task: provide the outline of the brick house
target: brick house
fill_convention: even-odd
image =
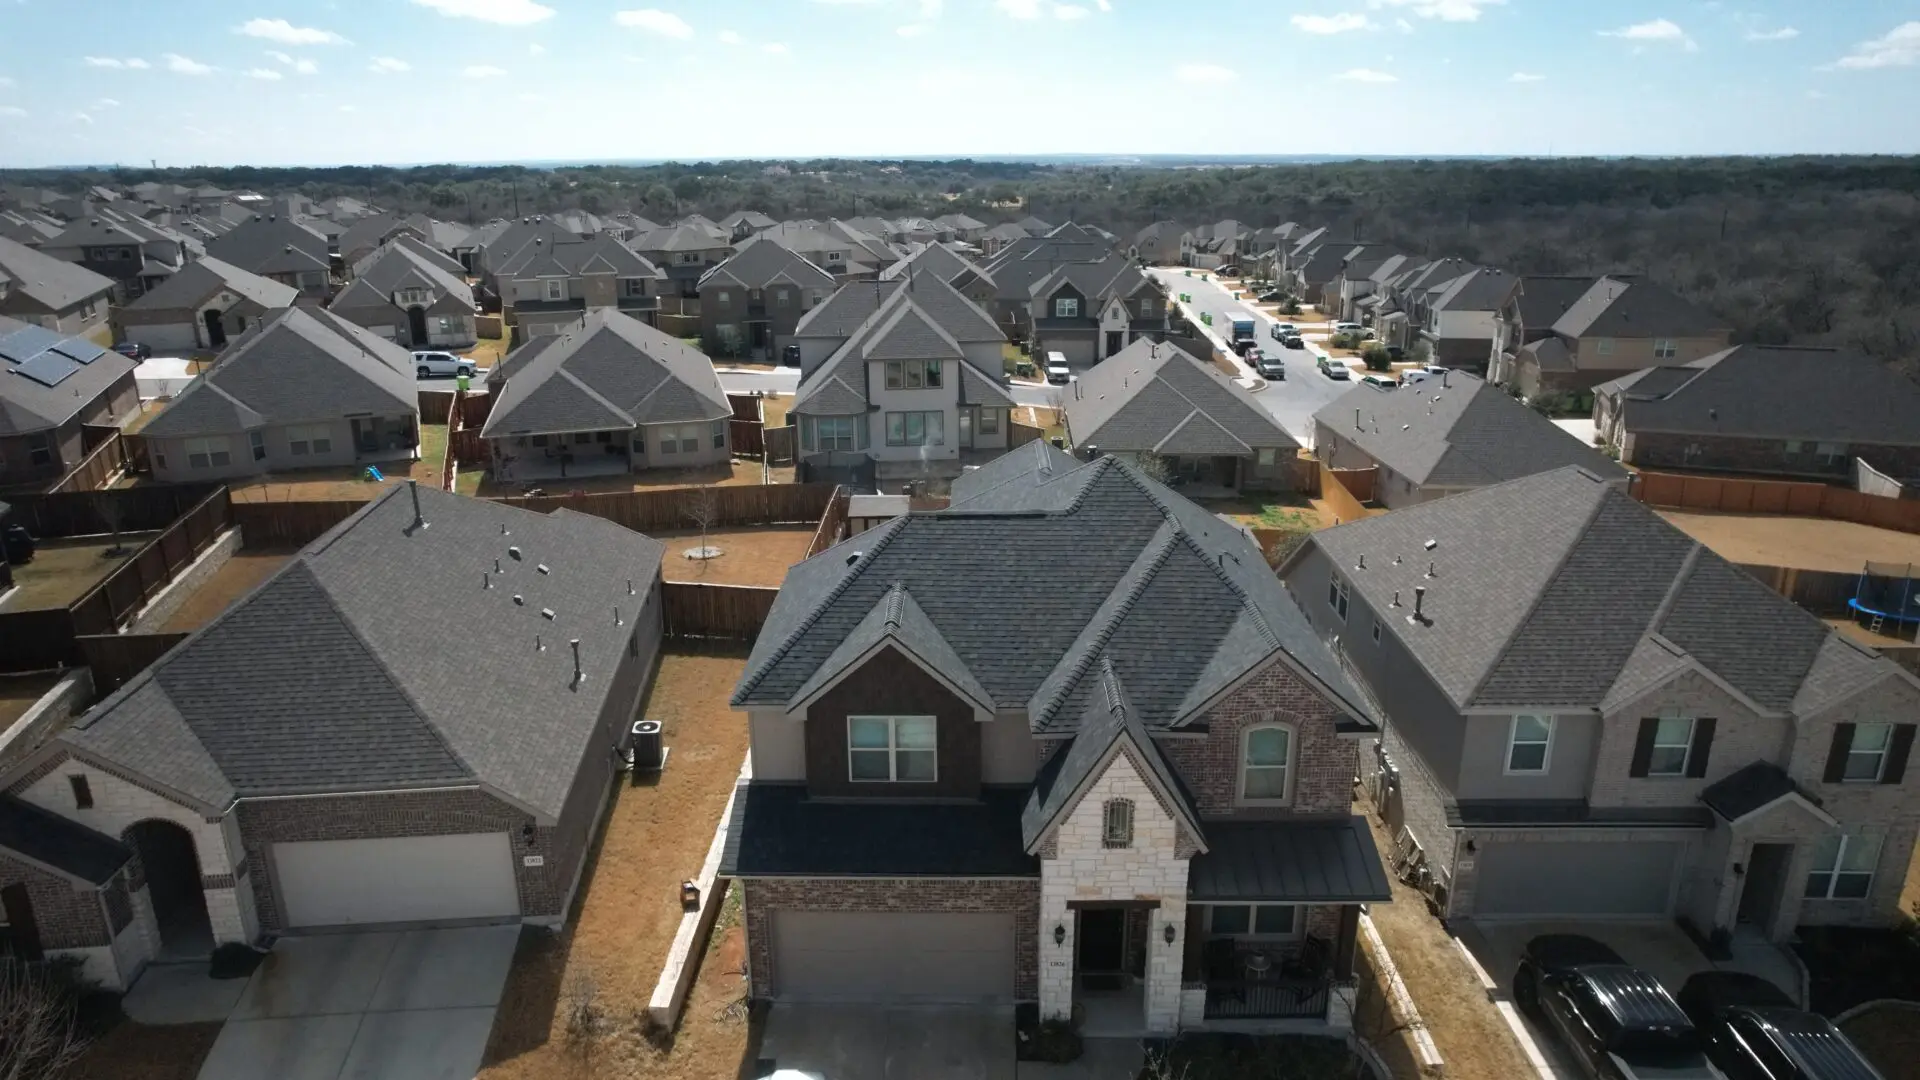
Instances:
[[[1524,276],[1496,316],[1487,381],[1519,391],[1527,399],[1562,393],[1586,394],[1599,384],[1646,367],[1686,364],[1729,347],[1730,330],[1725,321],[1664,287],[1626,275],[1597,276]]]
[[[1850,641],[1598,477],[1571,466],[1317,532],[1279,573],[1320,634],[1329,635],[1384,711],[1383,732],[1366,777],[1394,830],[1406,829],[1418,846],[1442,917],[1486,919],[1674,918],[1705,939],[1739,934],[1782,943],[1800,926],[1895,924],[1920,816],[1907,764],[1920,703],[1920,680],[1892,661]]]
[[[18,949],[22,927],[38,927],[31,951],[79,957],[89,978],[124,989],[149,959],[205,957],[216,944],[373,923],[424,926],[475,920],[562,924],[616,770],[615,746],[645,696],[661,635],[659,543],[598,518],[561,511],[548,516],[410,485],[394,487],[302,551],[261,586],[0,776],[0,889]],[[425,624],[461,627],[458,638],[420,630]]]
[[[1043,1018],[1081,1011],[1104,1034],[1159,1034],[1224,1025],[1328,1034],[1346,1029],[1358,903],[1388,899],[1388,886],[1366,826],[1349,808],[1357,739],[1377,732],[1370,712],[1247,537],[1115,457],[1084,464],[1038,441],[963,477],[947,511],[908,514],[850,539],[791,569],[732,699],[751,727],[752,780],[738,791],[721,873],[742,883],[753,996],[781,1001],[952,1002],[1037,1001]]]
[[[1878,359],[1851,350],[1803,346],[1738,345],[1683,366],[1649,368],[1602,384],[1595,389],[1595,424],[1602,439],[1626,462],[1643,468],[1733,472],[1799,479],[1850,480],[1857,460],[1900,482],[1920,477],[1920,386]]]
[[[711,356],[745,358],[765,362],[777,360],[802,317],[838,288],[834,276],[768,236],[754,236],[743,243],[735,254],[706,272],[698,281],[702,346]]]

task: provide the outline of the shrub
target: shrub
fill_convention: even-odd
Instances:
[[[217,980],[224,980],[249,977],[262,961],[264,954],[250,946],[239,942],[229,942],[216,947],[211,956],[209,976]]]
[[[1039,1020],[1037,1004],[1025,1003],[1016,1007],[1016,1060],[1064,1064],[1077,1060],[1083,1052],[1083,1040],[1068,1021],[1057,1019]]]
[[[1288,316],[1298,316],[1301,312],[1301,306],[1297,298],[1290,296],[1286,298],[1281,311]]]
[[[1417,340],[1408,352],[1409,359],[1415,364],[1424,365],[1430,361],[1432,353],[1431,345],[1426,340]]]
[[[1392,361],[1389,352],[1383,344],[1376,342],[1371,342],[1366,344],[1362,352],[1363,361],[1367,369],[1378,372],[1385,372],[1390,370]]]
[[[1299,1036],[1261,1036],[1230,1034],[1187,1035],[1171,1041],[1149,1041],[1139,1080],[1265,1080],[1282,1076],[1294,1080],[1347,1080],[1359,1074],[1354,1054],[1342,1040]]]

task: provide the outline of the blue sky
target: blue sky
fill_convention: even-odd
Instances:
[[[1675,154],[1920,152],[1920,0],[1745,0],[519,0],[0,0],[0,167],[80,163],[281,164],[741,156],[1099,153]]]

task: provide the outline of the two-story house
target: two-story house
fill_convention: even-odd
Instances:
[[[195,259],[117,311],[115,315],[123,340],[144,345],[158,354],[216,350],[273,311],[293,305],[299,296],[296,288],[247,272],[211,256]]]
[[[74,263],[63,260],[5,238],[0,238],[0,273],[12,281],[0,298],[0,314],[33,324],[62,336],[83,337],[105,346],[113,342],[108,318],[115,287],[114,281]]]
[[[952,239],[974,245],[990,227],[985,223],[963,212],[938,216],[932,223],[950,232]]]
[[[463,267],[450,256],[427,247],[410,233],[401,232],[355,264],[353,280],[334,297],[327,307],[333,313],[410,348],[467,349],[477,343],[474,296],[463,275]]]
[[[988,312],[1010,341],[1028,341],[1031,330],[1034,283],[1070,263],[1097,263],[1106,260],[1112,253],[1110,246],[1068,223],[1058,236],[1025,236],[1001,247],[973,272],[964,272],[950,280],[953,285]]]
[[[63,232],[39,245],[42,252],[74,263],[117,282],[119,302],[134,300],[158,285],[205,250],[200,242],[136,218],[103,209],[92,216],[71,223]]]
[[[651,324],[660,308],[662,296],[673,288],[669,275],[642,256],[606,235],[584,240],[555,243],[539,236],[498,266],[495,275],[504,308],[512,312],[518,341],[559,333],[580,321],[584,315],[610,308]]]
[[[779,358],[802,317],[838,286],[833,275],[766,235],[752,235],[730,258],[708,271],[699,281],[701,339],[707,352],[715,357],[748,358],[765,361]]]
[[[1900,901],[1920,818],[1906,764],[1920,710],[1920,680],[1893,662],[1849,640],[1598,477],[1572,466],[1314,533],[1279,572],[1321,635],[1330,637],[1386,714],[1370,782],[1393,830],[1410,833],[1442,916],[1486,918],[1679,917],[1705,939],[1740,933],[1782,942],[1800,925],[1888,925],[1901,918]]]
[[[1097,364],[1144,337],[1163,341],[1169,329],[1169,303],[1159,284],[1130,260],[1114,254],[1098,262],[1080,262],[1065,264],[1036,279],[1029,287],[1029,336],[1035,356],[1060,352],[1068,364],[1083,368]]]
[[[661,291],[667,311],[690,314],[697,305],[699,280],[708,270],[729,258],[734,252],[731,234],[709,222],[704,224],[689,220],[640,235],[627,244],[631,249],[666,274],[667,284]]]
[[[1427,287],[1417,300],[1418,339],[1426,343],[1431,362],[1484,375],[1493,340],[1498,336],[1497,320],[1519,287],[1519,278],[1496,268],[1477,267]]]
[[[83,427],[118,423],[135,414],[139,406],[134,361],[84,338],[74,338],[0,315],[0,491],[15,486],[39,491],[80,463],[89,447]],[[0,301],[4,299],[12,286],[0,271]]]
[[[206,253],[242,269],[296,288],[304,300],[320,303],[330,297],[332,272],[331,242],[323,234],[304,224],[276,216],[254,218],[207,242]]]
[[[1375,717],[1247,536],[1114,457],[1083,464],[1036,441],[961,479],[949,510],[896,517],[791,568],[731,699],[750,725],[752,780],[737,791],[721,872],[741,885],[752,996],[782,1002],[1037,1002],[1042,1018],[1084,1017],[1088,1030],[1137,1036],[1262,1020],[1324,1035],[1346,1029],[1358,904],[1390,897],[1369,830],[1350,810],[1357,740],[1377,734]]]
[[[1328,309],[1343,320],[1357,321],[1361,315],[1360,301],[1377,292],[1385,281],[1412,265],[1413,260],[1387,245],[1366,245],[1353,249],[1344,259],[1341,267],[1324,289],[1330,303]]]
[[[1181,261],[1185,241],[1190,240],[1190,234],[1184,226],[1171,220],[1162,220],[1151,223],[1137,232],[1127,252],[1128,257],[1152,266],[1178,265]]]
[[[1610,275],[1596,278],[1522,277],[1514,297],[1501,312],[1489,373],[1489,380],[1516,389],[1528,399],[1551,394],[1589,392],[1598,384],[1647,367],[1683,365],[1729,347],[1730,329],[1724,320],[1662,286],[1624,276]]]
[[[1600,436],[1625,462],[1645,468],[1733,472],[1830,481],[1852,479],[1856,461],[1900,483],[1920,477],[1920,386],[1879,359],[1851,350],[1802,346],[1740,345],[1685,365],[1649,368],[1595,387],[1595,423]]]
[[[775,226],[779,223],[766,214],[751,210],[738,210],[729,214],[716,223],[723,230],[727,232],[734,243],[742,243],[761,231]]]

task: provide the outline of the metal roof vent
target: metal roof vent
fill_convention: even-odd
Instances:
[[[517,546],[510,546],[507,550],[510,557],[517,561],[522,560],[522,554],[521,549]]]
[[[1437,548],[1437,539],[1430,538],[1424,542],[1423,546],[1425,550],[1431,551]]]
[[[512,599],[515,604],[523,607],[525,603],[523,595],[518,594],[514,594]]]
[[[862,556],[864,552],[856,550],[846,557],[845,564],[852,567]]]
[[[543,575],[550,574],[550,568],[544,564],[538,564],[536,567],[537,572]]]
[[[556,616],[554,609],[548,608],[542,608],[541,613],[542,617],[549,621],[553,621]]]

